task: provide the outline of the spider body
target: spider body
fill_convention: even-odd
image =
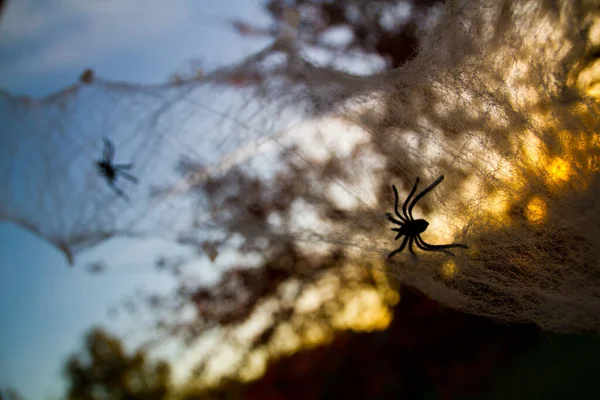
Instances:
[[[395,241],[404,236],[401,246],[390,253],[389,258],[400,252],[408,245],[410,253],[414,254],[413,244],[425,251],[432,251],[441,252],[451,255],[455,255],[446,249],[458,247],[468,249],[468,246],[456,243],[444,245],[433,245],[426,242],[421,238],[420,234],[426,230],[429,224],[425,219],[413,219],[412,211],[417,202],[440,183],[444,178],[443,174],[429,186],[413,198],[419,182],[418,177],[410,193],[402,206],[402,214],[398,208],[399,198],[397,188],[392,184],[392,188],[395,196],[394,215],[390,213],[386,214],[389,220],[400,227],[391,229],[397,233]]]
[[[128,200],[128,198],[124,192],[116,186],[116,179],[120,176],[134,183],[138,182],[137,178],[125,171],[132,169],[134,164],[113,164],[113,160],[115,152],[113,143],[108,139],[104,137],[104,147],[102,159],[96,162],[96,166],[99,174],[105,178],[109,184],[117,194],[126,200]]]
[[[425,231],[429,224],[426,220],[422,219],[417,219],[415,220],[410,220],[406,222],[399,228],[393,228],[391,229],[398,232],[396,239],[404,235],[409,236],[415,236]]]
[[[99,173],[109,181],[116,181],[117,176],[117,172],[114,166],[109,162],[101,160],[102,161],[97,161],[96,163]]]

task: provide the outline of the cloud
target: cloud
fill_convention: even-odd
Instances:
[[[137,45],[151,43],[152,38],[159,40],[162,35],[179,25],[190,16],[193,5],[191,0],[170,0],[168,6],[163,0],[50,0],[43,2],[36,0],[17,0],[8,4],[0,29],[0,54],[5,53],[0,59],[0,68],[5,74],[11,70],[19,74],[53,70],[73,66],[93,63],[109,51],[124,50]]]

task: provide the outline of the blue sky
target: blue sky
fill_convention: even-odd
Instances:
[[[122,81],[148,83],[163,82],[194,58],[201,59],[205,67],[209,68],[237,60],[259,48],[260,43],[240,39],[223,23],[227,17],[242,17],[257,22],[269,22],[256,0],[172,0],[167,2],[155,0],[11,0],[0,22],[0,87],[15,93],[36,97],[46,95],[74,82],[84,69],[91,66],[101,78]],[[137,287],[158,288],[169,286],[164,278],[153,273],[153,254],[173,249],[167,244],[159,241],[147,242],[115,241],[99,247],[80,259],[73,268],[69,268],[63,256],[48,244],[26,231],[7,223],[0,223],[0,387],[11,385],[16,388],[28,399],[42,399],[49,395],[58,397],[62,391],[60,371],[62,358],[80,346],[83,333],[92,325],[108,322],[107,309]],[[85,262],[104,258],[111,268],[103,276],[92,276],[84,271]],[[128,323],[112,324],[111,329],[125,331]],[[147,252],[150,246],[155,253]]]
[[[211,1],[173,0],[168,3],[158,0],[11,0],[8,5],[0,27],[0,87],[32,95],[42,95],[73,82],[84,68],[93,67],[103,78],[136,82],[162,82],[191,58],[202,58],[208,67],[227,63],[251,52],[256,48],[247,41],[241,41],[224,23],[228,17],[244,17],[256,22],[267,21],[266,14],[261,12],[258,1],[229,0]]]

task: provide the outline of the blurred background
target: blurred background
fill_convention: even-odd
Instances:
[[[536,197],[529,194],[502,209],[502,218],[513,218],[493,235],[460,235],[457,221],[434,222],[434,205],[455,199],[470,172],[442,163],[450,171],[441,194],[418,208],[434,228],[450,226],[434,243],[468,240],[472,252],[419,264],[408,255],[396,264],[385,257],[402,242],[392,242],[384,213],[394,207],[390,184],[396,182],[404,199],[420,170],[381,137],[367,141],[387,158],[371,159],[360,151],[367,130],[354,129],[346,112],[377,103],[395,114],[393,94],[381,101],[387,81],[377,79],[428,66],[442,77],[445,57],[454,50],[440,35],[453,17],[442,0],[229,0],[213,1],[71,0],[10,0],[0,2],[0,72],[2,135],[0,231],[0,399],[534,399],[593,398],[599,396],[594,366],[600,354],[595,261],[596,247],[570,231],[570,209],[580,210],[586,197],[568,197],[580,157],[597,162],[591,155],[557,158],[542,167],[550,176]],[[526,310],[529,299],[514,305],[505,281],[497,286],[460,286],[461,272],[470,277],[465,259],[470,257],[490,269],[501,267],[542,298],[549,283],[525,268],[529,264],[579,259],[590,275],[573,274],[594,288],[565,294],[571,307],[593,317],[573,316],[555,295],[540,308],[559,309],[562,324]],[[564,74],[585,96],[566,90],[562,101],[584,98],[593,120],[588,131],[596,131],[596,45],[586,35],[596,29],[577,8],[583,28],[565,39]],[[129,201],[119,197],[93,167],[102,154],[103,136],[116,142],[115,163],[133,162],[140,185],[118,181]],[[452,111],[439,111],[434,94],[405,96],[418,116],[437,122]],[[434,140],[466,139],[478,118],[452,110],[461,132],[447,132]],[[569,25],[565,10],[540,0],[539,21],[555,18]],[[478,253],[506,236],[517,242],[487,258]],[[457,202],[440,215],[467,213],[484,206]],[[393,87],[427,87],[417,74]],[[592,196],[596,167],[587,169],[585,192]],[[362,163],[383,165],[378,173],[355,170]],[[522,224],[535,246],[519,245]],[[521,35],[542,40],[534,23]],[[442,285],[470,298],[448,296],[435,285]],[[598,236],[594,219],[588,218],[587,236]],[[422,150],[420,142],[408,154],[421,161]],[[455,45],[473,52],[482,50],[456,39]],[[473,17],[471,30],[484,32],[487,28]],[[498,23],[491,35],[501,37],[504,27]],[[515,11],[505,1],[502,15]],[[544,228],[556,235],[546,241]],[[319,182],[336,183],[336,191]],[[530,186],[537,183],[527,169]]]

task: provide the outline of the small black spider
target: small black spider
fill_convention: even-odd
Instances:
[[[399,195],[396,187],[392,185],[395,198],[395,207],[394,205],[395,214],[400,220],[396,219],[391,213],[385,213],[391,222],[400,226],[400,228],[391,228],[398,233],[394,239],[397,240],[404,235],[405,237],[400,247],[389,254],[388,258],[390,258],[404,249],[408,243],[410,252],[414,255],[413,242],[421,249],[425,251],[433,251],[442,252],[454,256],[454,254],[446,250],[448,248],[459,247],[468,249],[468,246],[461,244],[434,245],[426,243],[419,235],[426,230],[429,224],[425,219],[413,219],[412,210],[418,201],[439,184],[444,178],[443,174],[434,182],[415,197],[409,205],[409,203],[417,188],[419,181],[417,177],[415,184],[402,207],[402,215],[398,210]]]
[[[102,159],[96,162],[96,165],[100,174],[106,179],[108,183],[118,195],[127,200],[129,199],[124,192],[116,186],[116,179],[120,176],[134,183],[138,183],[138,179],[125,171],[133,168],[133,163],[125,164],[113,164],[113,160],[115,152],[114,144],[108,138],[103,138],[104,144],[103,155]]]

